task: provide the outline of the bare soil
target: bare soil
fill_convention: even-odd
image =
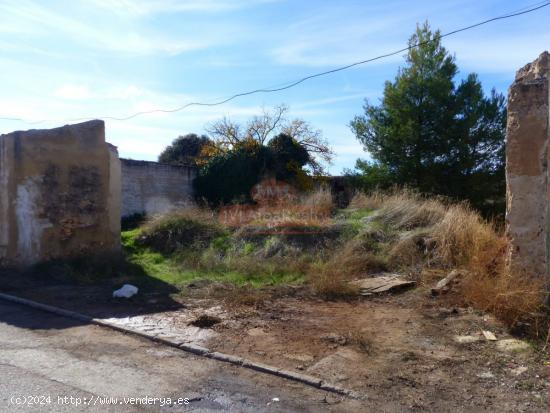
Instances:
[[[306,372],[366,395],[382,404],[388,403],[406,408],[437,411],[476,411],[480,410],[503,411],[548,411],[550,407],[550,363],[544,354],[534,348],[519,352],[504,352],[497,349],[497,342],[484,340],[482,330],[492,331],[498,339],[509,339],[507,332],[493,317],[465,308],[454,308],[441,299],[428,298],[425,291],[418,289],[404,294],[346,303],[337,303],[291,298],[281,299],[253,311],[235,313],[230,322],[214,327],[220,334],[206,343],[209,348],[246,357],[269,364]],[[474,335],[479,341],[467,344],[458,344],[454,338],[458,335]]]
[[[208,296],[210,285],[195,286],[193,293],[182,296],[143,297],[124,302],[102,299],[107,291],[82,292],[50,289],[49,297],[44,290],[25,294],[30,297],[97,316],[117,317],[181,336],[214,350],[313,375],[357,392],[372,406],[378,406],[384,411],[498,411],[515,412],[550,411],[550,358],[540,342],[523,351],[506,351],[499,349],[499,341],[511,338],[504,327],[491,316],[468,308],[454,307],[448,296],[430,298],[428,288],[421,287],[399,294],[364,298],[351,302],[325,302],[297,291],[274,298],[264,298],[253,306],[238,305],[234,302]],[[476,342],[457,343],[455,336],[473,336]],[[483,329],[494,333],[498,341],[487,341],[482,334]],[[217,322],[202,324],[199,320],[212,320]]]

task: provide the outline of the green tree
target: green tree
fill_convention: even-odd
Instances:
[[[281,133],[270,140],[267,146],[272,152],[273,165],[272,166],[273,171],[278,179],[291,182],[302,169],[310,160],[310,155],[307,149],[293,138],[287,134]]]
[[[177,138],[168,146],[162,151],[158,158],[158,162],[178,165],[187,164],[200,164],[205,152],[205,148],[214,145],[211,139],[204,135],[198,136],[197,134],[191,133]]]
[[[303,184],[305,173],[303,167],[308,163],[310,156],[308,151],[293,138],[285,134],[279,134],[271,139],[268,144],[264,145],[253,139],[249,139],[238,142],[230,149],[213,156],[204,166],[199,169],[197,177],[194,182],[195,192],[198,198],[206,200],[209,204],[216,206],[233,202],[251,202],[250,194],[252,187],[264,177],[273,176],[280,180],[293,183],[299,187]]]
[[[214,156],[200,169],[194,183],[196,197],[200,200],[206,200],[210,205],[216,206],[233,202],[251,202],[250,193],[251,189],[270,168],[273,163],[271,151],[267,147],[252,141],[238,143],[232,149]]]
[[[365,160],[358,159],[355,166],[355,170],[346,170],[345,173],[346,176],[353,187],[365,191],[370,191],[379,189],[382,190],[389,189],[394,183],[388,167],[379,163],[365,161]]]
[[[493,90],[489,97],[485,96],[480,82],[475,74],[470,74],[456,86],[455,81],[458,71],[454,57],[442,46],[439,31],[432,32],[427,22],[418,27],[409,41],[411,48],[408,53],[405,66],[400,68],[394,81],[385,83],[383,98],[378,106],[364,103],[364,115],[355,117],[350,126],[357,137],[374,159],[377,167],[384,167],[384,179],[390,178],[393,183],[415,187],[423,192],[441,194],[460,199],[466,199],[481,209],[502,204],[504,179],[504,144],[506,113],[504,97]]]

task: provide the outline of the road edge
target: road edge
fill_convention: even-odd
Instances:
[[[356,399],[360,398],[355,392],[326,382],[319,378],[261,363],[237,356],[213,351],[201,346],[174,341],[149,334],[145,332],[121,326],[103,319],[99,319],[72,311],[49,305],[23,298],[0,292],[0,299],[58,315],[75,319],[99,326],[104,327],[143,338],[179,349],[188,353],[245,368],[297,382],[325,391]]]

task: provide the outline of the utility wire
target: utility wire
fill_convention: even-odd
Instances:
[[[356,62],[326,71],[309,75],[280,87],[257,89],[245,92],[235,94],[225,99],[214,102],[191,102],[179,107],[172,109],[156,109],[137,112],[125,117],[104,116],[100,118],[118,121],[124,121],[132,119],[139,116],[155,113],[172,113],[181,111],[193,106],[204,106],[209,107],[222,105],[240,97],[263,93],[272,93],[286,90],[292,88],[312,79],[328,75],[349,69],[353,67],[390,57],[410,50],[417,47],[422,46],[431,42],[431,40],[419,42],[398,50],[372,58]],[[447,37],[497,21],[512,18],[534,12],[550,5],[550,1],[548,1],[528,9],[523,8],[509,14],[504,15],[492,18],[461,28],[439,35],[439,39]],[[28,121],[21,118],[13,117],[0,117],[0,120],[18,121],[29,124],[37,124],[56,120],[48,119],[37,121]],[[59,120],[61,121],[74,122],[88,120],[93,118],[74,118],[70,119]]]

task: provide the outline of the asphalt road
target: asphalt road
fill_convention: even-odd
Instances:
[[[0,300],[0,412],[69,412],[76,411],[105,412],[139,412],[236,411],[240,412],[283,411],[357,411],[363,409],[357,401],[345,399],[297,383],[196,356],[143,339],[93,325],[89,325]]]

